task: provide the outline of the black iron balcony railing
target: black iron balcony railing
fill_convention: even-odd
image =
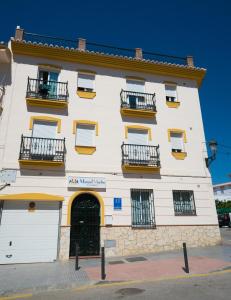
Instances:
[[[145,110],[149,111],[156,112],[155,95],[155,94],[144,93],[129,91],[122,90],[120,94],[121,100],[121,107],[122,109],[125,108],[137,110]]]
[[[121,148],[122,150],[122,165],[144,166],[154,167],[159,168],[160,166],[159,149],[159,145],[157,146],[142,145],[128,144],[122,144]]]
[[[28,98],[38,98],[50,100],[61,101],[67,101],[68,99],[68,82],[59,82],[47,80],[39,79],[33,79],[28,77],[27,91],[26,96]]]
[[[32,137],[26,137],[22,135],[21,140],[21,142],[19,160],[28,160],[45,161],[60,162],[64,162],[65,158],[66,149],[65,146],[65,139],[52,139],[48,138]]]

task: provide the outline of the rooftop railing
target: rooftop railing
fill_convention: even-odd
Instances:
[[[24,40],[28,42],[42,44],[52,45],[55,47],[59,47],[76,49],[85,51],[86,50],[104,54],[114,55],[119,56],[133,58],[148,60],[153,61],[178,64],[183,65],[188,65],[193,67],[193,60],[191,56],[185,57],[176,56],[157,53],[147,51],[143,51],[139,48],[134,49],[117,47],[116,46],[86,41],[85,39],[67,39],[60,37],[56,37],[52,36],[26,32],[22,28],[17,28],[16,31],[15,38],[18,40]]]

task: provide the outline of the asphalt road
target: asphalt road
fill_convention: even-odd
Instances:
[[[154,300],[165,300],[169,299],[174,300],[198,300],[196,299],[205,300],[226,300],[230,299],[231,293],[231,272],[229,269],[228,273],[221,273],[214,275],[209,274],[201,277],[193,277],[189,278],[168,280],[156,282],[145,282],[130,284],[117,283],[117,285],[110,284],[107,286],[98,285],[84,290],[73,290],[75,289],[56,291],[42,293],[35,295],[31,295],[21,299],[45,300],[62,299],[68,300],[72,299],[83,300],[120,300],[118,299],[127,300]]]

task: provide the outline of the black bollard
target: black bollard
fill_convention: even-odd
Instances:
[[[75,247],[76,245],[76,250],[75,254],[76,252],[75,263],[75,269],[76,271],[80,269],[79,266],[79,252],[78,254],[79,247],[77,241]]]
[[[104,247],[101,247],[101,279],[104,280],[105,280],[106,276],[105,271],[105,251]]]
[[[184,256],[185,268],[184,269],[186,273],[189,273],[189,267],[188,260],[187,249],[185,241],[183,244],[183,252]]]

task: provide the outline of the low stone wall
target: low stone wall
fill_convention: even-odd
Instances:
[[[198,247],[216,245],[221,242],[220,231],[218,226],[214,225],[207,225],[203,226],[160,226],[155,229],[136,229],[129,227],[101,227],[101,242],[102,246],[105,240],[115,240],[117,246],[105,249],[107,256],[114,256],[133,255],[152,252],[159,252],[178,249],[182,248],[182,243],[186,242],[188,247]],[[109,246],[110,242],[108,242]]]

